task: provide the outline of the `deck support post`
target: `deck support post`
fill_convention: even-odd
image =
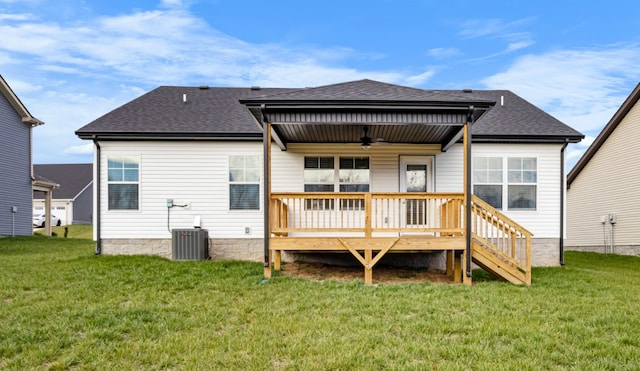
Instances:
[[[263,226],[264,232],[264,278],[267,279],[271,278],[272,273],[271,268],[271,255],[270,246],[271,230],[270,217],[271,195],[271,124],[267,118],[265,105],[262,106],[263,128],[263,170],[264,174],[263,178],[264,188],[263,196],[264,220]]]
[[[461,263],[462,255],[464,254],[458,254],[454,253],[453,256],[453,265],[454,263],[453,272],[454,282],[457,283],[461,283],[462,281],[462,274]]]
[[[274,250],[273,253],[273,269],[277,271],[280,271],[281,269],[281,250]]]
[[[454,272],[454,266],[453,268],[454,260],[454,251],[452,250],[447,250],[446,253],[446,275],[448,276],[452,276]]]
[[[364,252],[364,260],[366,263],[364,266],[365,269],[364,274],[364,280],[365,284],[369,285],[372,284],[372,271],[373,267],[371,263],[372,261],[372,250],[367,248]]]

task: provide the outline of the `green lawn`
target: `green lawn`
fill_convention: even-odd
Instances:
[[[408,284],[365,286],[361,280],[349,282],[314,282],[278,276],[261,284],[262,266],[258,263],[232,262],[174,262],[155,257],[121,257],[95,256],[91,240],[35,236],[23,238],[0,238],[0,369],[190,369],[292,370],[361,369],[549,369],[636,370],[640,365],[640,258],[568,252],[564,268],[533,269],[533,286],[524,287],[488,280],[470,287],[452,284]]]
[[[52,236],[60,237],[64,238],[66,232],[66,238],[71,238],[92,239],[93,233],[93,226],[85,224],[73,224],[75,225],[61,226],[56,226],[52,227]],[[44,235],[44,229],[39,229],[33,233],[35,235]]]

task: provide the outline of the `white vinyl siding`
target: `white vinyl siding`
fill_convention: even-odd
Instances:
[[[303,170],[305,157],[318,156],[330,156],[336,158],[335,167],[339,166],[339,157],[369,157],[369,178],[370,192],[399,192],[399,175],[398,171],[400,155],[433,155],[439,153],[439,145],[410,145],[396,144],[390,145],[374,144],[369,151],[364,152],[359,144],[329,144],[325,145],[317,144],[289,144],[286,153],[276,148],[272,152],[272,192],[304,192]]]
[[[229,210],[229,181],[228,168],[229,156],[259,156],[262,175],[262,142],[159,142],[101,142],[102,168],[100,172],[102,185],[101,200],[101,238],[170,238],[167,223],[166,199],[173,199],[174,203],[189,206],[171,209],[169,228],[192,228],[194,217],[201,216],[202,228],[208,229],[212,238],[263,238],[263,208],[262,201],[263,177],[260,178],[260,210]],[[559,220],[560,146],[539,144],[528,145],[473,144],[474,155],[487,156],[536,157],[538,162],[538,206],[536,211],[514,211],[507,214],[533,232],[538,237],[557,237]],[[457,144],[442,154],[436,145],[374,145],[366,154],[370,160],[369,184],[371,192],[397,192],[399,188],[398,168],[401,155],[434,156],[434,179],[436,192],[463,192],[462,146]],[[304,156],[362,157],[364,153],[358,144],[348,145],[290,144],[285,152],[273,145],[272,159],[271,188],[273,192],[304,192]],[[107,209],[106,172],[107,155],[130,155],[132,147],[140,157],[140,210],[121,212]],[[245,227],[250,227],[250,233],[245,235]]]
[[[626,246],[640,244],[640,209],[637,202],[640,198],[639,175],[635,169],[640,161],[640,153],[637,149],[640,138],[640,104],[636,103],[631,109],[574,180],[567,192],[567,237],[565,244],[570,247],[589,246],[604,246],[605,233],[609,236],[609,231],[604,231],[604,227],[600,222],[600,217],[615,213],[617,221],[614,227],[614,244]]]
[[[208,229],[211,238],[263,238],[262,192],[260,196],[260,210],[229,210],[229,177],[228,170],[229,156],[236,155],[244,156],[249,155],[260,157],[260,173],[262,173],[262,144],[258,142],[235,142],[231,143],[197,142],[150,142],[101,142],[102,169],[100,174],[102,186],[100,199],[101,221],[101,238],[172,238],[169,229],[182,228],[192,228],[195,216],[200,216],[202,228]],[[140,158],[140,201],[139,210],[108,210],[107,203],[106,171],[107,157],[115,155],[130,155],[133,147]],[[175,207],[170,210],[170,226],[167,225],[166,199],[172,199],[175,205],[188,205],[185,207]],[[245,227],[250,227],[250,233],[245,235]]]
[[[560,144],[496,144],[481,143],[472,145],[472,157],[502,157],[506,162],[508,157],[520,158],[527,157],[536,158],[537,164],[537,201],[536,210],[503,210],[502,212],[532,232],[535,238],[559,238],[560,210],[560,189],[561,185],[560,164]],[[456,144],[446,152],[436,156],[436,192],[463,192],[463,171],[462,167],[463,153],[461,144]]]

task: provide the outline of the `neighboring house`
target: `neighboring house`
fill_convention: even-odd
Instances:
[[[73,224],[92,224],[93,202],[93,164],[39,164],[34,165],[34,174],[51,180],[60,185],[52,194],[52,200],[51,209],[53,214],[60,218],[62,225]],[[45,200],[43,195],[38,193],[34,193],[33,208],[35,212],[43,212],[45,208]]]
[[[0,190],[0,236],[29,235],[33,234],[32,223],[32,190],[42,190],[49,194],[55,184],[33,176],[32,169],[32,128],[43,124],[43,122],[32,116],[0,74],[0,138]]]
[[[566,243],[567,249],[633,255],[640,255],[640,209],[638,203],[640,199],[640,177],[633,169],[635,165],[640,162],[640,84],[638,84],[570,172],[567,179],[567,205],[568,211]]]
[[[99,254],[155,254],[171,257],[172,228],[190,228],[195,224],[209,231],[211,257],[265,261],[265,276],[274,265],[278,269],[283,250],[286,259],[301,258],[300,251],[348,251],[365,266],[365,280],[370,281],[371,268],[384,256],[385,260],[407,255],[423,257],[432,267],[469,273],[470,260],[490,271],[513,269],[512,273],[498,275],[515,282],[530,282],[530,265],[559,265],[562,234],[564,178],[564,149],[567,143],[581,141],[582,135],[510,91],[424,90],[367,80],[303,89],[176,87],[162,86],[89,123],[75,133],[81,138],[94,141],[96,154],[96,207],[94,227]],[[389,256],[386,252],[414,252]]]

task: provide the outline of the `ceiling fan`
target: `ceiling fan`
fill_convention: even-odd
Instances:
[[[363,126],[363,135],[360,139],[361,145],[362,150],[366,150],[370,149],[371,145],[374,143],[387,143],[381,138],[373,138],[369,137],[368,132],[369,129],[368,126]]]

